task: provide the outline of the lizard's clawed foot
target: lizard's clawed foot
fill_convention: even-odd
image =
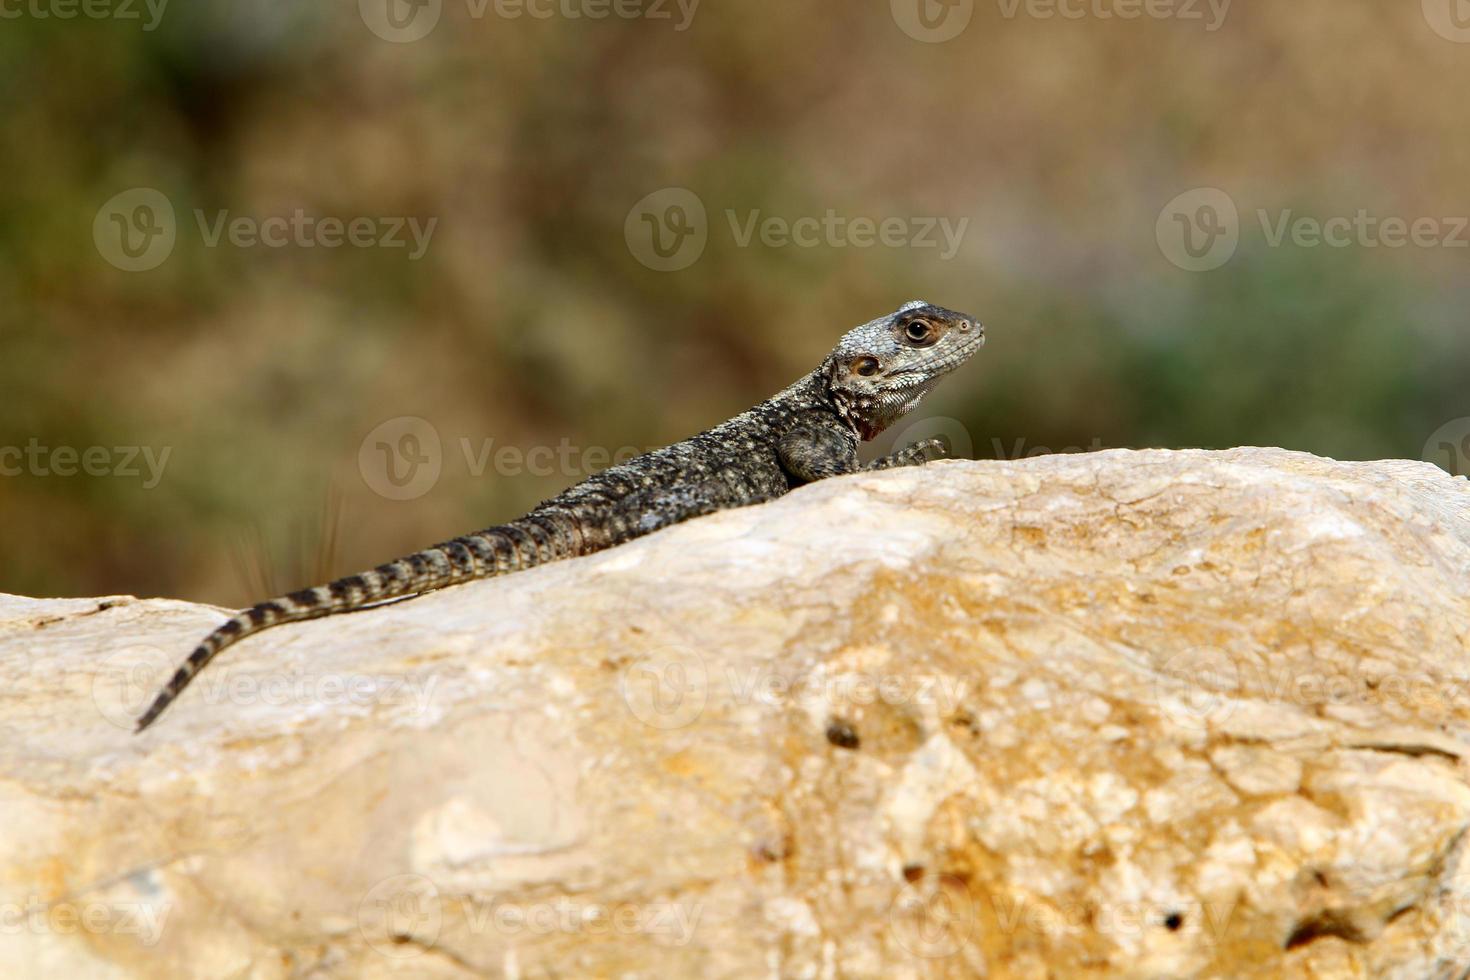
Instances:
[[[871,471],[907,466],[921,465],[934,460],[947,458],[948,452],[944,444],[939,439],[929,439],[909,446],[872,462],[865,469]]]

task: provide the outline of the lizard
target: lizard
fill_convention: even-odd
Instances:
[[[769,501],[807,483],[854,472],[924,464],[944,451],[937,439],[916,443],[863,466],[858,459],[859,443],[871,440],[914,407],[938,382],[970,359],[985,342],[984,326],[974,317],[917,300],[847,332],[818,367],[766,401],[702,433],[596,473],[516,519],[450,540],[363,572],[262,602],[232,616],[207,635],[183,662],[137,721],[135,732],[143,732],[181,694],[193,678],[222,651],[250,635],[284,624],[347,612],[473,580],[502,575],[559,560],[602,551],[677,523],[718,511]]]

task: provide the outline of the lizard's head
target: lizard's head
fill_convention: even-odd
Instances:
[[[870,440],[914,407],[943,377],[967,361],[984,343],[984,327],[976,318],[916,300],[901,307],[898,311],[853,329],[843,337],[824,365],[828,387],[839,411],[853,424],[863,439]]]

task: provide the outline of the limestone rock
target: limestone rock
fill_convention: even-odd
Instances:
[[[1448,976],[1470,964],[1470,770],[1470,484],[1415,462],[1340,463],[1273,449],[1221,452],[1116,451],[1013,462],[954,462],[822,482],[768,505],[694,521],[608,553],[365,612],[279,628],[229,650],[145,736],[128,729],[143,700],[223,612],[178,601],[0,599],[0,974],[17,977],[368,976],[1045,977]]]

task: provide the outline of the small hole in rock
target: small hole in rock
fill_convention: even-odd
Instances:
[[[1171,912],[1165,917],[1164,922],[1165,927],[1171,931],[1176,931],[1182,927],[1184,920],[1183,916],[1177,912]]]
[[[857,749],[860,744],[860,737],[849,723],[838,719],[834,719],[829,722],[826,732],[827,739],[832,745],[842,748],[852,750]]]
[[[773,842],[769,841],[763,842],[757,846],[755,852],[759,859],[766,863],[775,863],[783,860],[790,855],[790,846],[785,840]]]

